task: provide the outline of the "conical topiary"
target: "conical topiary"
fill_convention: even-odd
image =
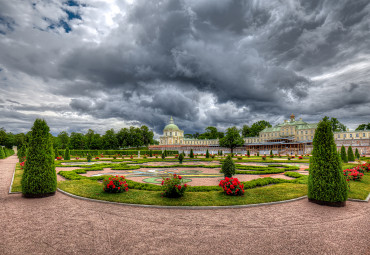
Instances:
[[[209,158],[210,154],[209,156],[209,152],[207,148],[206,154],[206,158]]]
[[[355,153],[356,160],[357,158],[359,160],[360,159],[360,155],[358,149],[359,148],[356,148]]]
[[[308,183],[308,197],[311,202],[334,206],[344,206],[348,196],[347,183],[342,171],[342,163],[340,157],[337,152],[332,129],[327,117],[326,117],[318,124],[313,141],[313,146],[312,157],[310,157],[310,161]]]
[[[54,195],[57,187],[57,180],[55,168],[53,146],[47,123],[43,120],[37,118],[31,130],[31,137],[28,145],[27,156],[27,161],[25,162],[24,171],[22,178],[22,192],[25,197],[42,197]]]
[[[64,160],[70,160],[70,154],[69,147],[66,147],[64,156]]]
[[[5,153],[2,146],[0,146],[0,159],[4,159],[5,157]]]
[[[225,177],[233,177],[231,176],[235,175],[235,166],[234,162],[229,154],[225,160],[222,165],[221,172],[222,173],[223,173]]]
[[[55,152],[54,155],[55,153],[55,158],[59,156],[59,152],[57,146],[54,151]]]
[[[342,144],[341,151],[341,158],[344,163],[348,163],[348,160],[346,151],[344,146]]]
[[[190,155],[189,156],[190,158],[194,158],[194,154],[192,148],[190,151]]]
[[[272,158],[273,157],[273,153],[271,149],[270,151],[270,157]]]
[[[250,157],[250,152],[251,151],[247,150],[247,156]]]
[[[348,149],[348,154],[347,152],[348,157],[348,161],[355,161],[355,156],[354,158],[353,150],[351,146],[349,146]]]
[[[23,162],[23,161],[26,156],[26,146],[24,143],[19,149],[17,152],[17,157],[18,155],[19,162]]]
[[[182,164],[184,157],[182,152],[181,155],[180,153],[178,160],[179,158],[179,163]]]

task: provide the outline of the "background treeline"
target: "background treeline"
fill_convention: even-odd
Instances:
[[[52,136],[52,139],[54,148],[63,149],[68,148],[74,150],[116,150],[124,148],[136,148],[145,147],[152,144],[158,144],[158,142],[153,139],[154,135],[152,131],[145,125],[144,126],[138,127],[123,128],[117,132],[112,129],[106,131],[104,135],[102,135],[90,129],[86,134],[83,133],[73,132],[69,134],[65,131],[60,132],[57,136]],[[0,144],[10,149],[14,146],[21,147],[28,144],[32,132],[15,134],[9,132],[7,133],[5,129],[1,127],[0,132]]]

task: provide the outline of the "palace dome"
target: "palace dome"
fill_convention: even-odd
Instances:
[[[165,126],[164,131],[180,131],[179,127],[178,126],[174,124],[173,118],[171,116],[170,122],[169,124]]]

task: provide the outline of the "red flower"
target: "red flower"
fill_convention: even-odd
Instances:
[[[181,186],[180,184],[177,188],[180,190],[181,190]]]

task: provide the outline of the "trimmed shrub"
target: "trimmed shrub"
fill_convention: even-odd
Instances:
[[[270,152],[270,158],[273,158],[273,153],[271,149]]]
[[[358,149],[359,148],[356,148],[355,153],[356,160],[357,158],[359,160],[360,159],[360,155]]]
[[[166,156],[165,153],[162,153],[161,158],[162,156],[163,161],[164,160]]]
[[[194,154],[192,148],[190,151],[190,155],[189,156],[190,158],[194,158]]]
[[[259,157],[259,152],[257,152],[257,157]]]
[[[54,152],[55,158],[59,156],[59,153],[58,148],[55,148]]]
[[[221,173],[223,173],[225,177],[231,177],[236,174],[235,173],[236,170],[234,162],[231,157],[230,154],[224,161],[221,168]]]
[[[90,162],[91,162],[92,158],[92,157],[89,153],[87,156],[87,161]]]
[[[344,163],[348,163],[348,160],[346,151],[344,146],[342,144],[341,151],[341,158]]]
[[[32,128],[28,151],[26,156],[27,160],[24,167],[24,172],[22,178],[22,192],[25,197],[42,197],[52,195],[54,195],[57,187],[57,178],[55,168],[53,145],[49,132],[49,128],[45,120],[36,119]]]
[[[64,160],[70,160],[70,152],[68,146],[65,151],[64,158]]]
[[[20,162],[24,161],[24,159],[26,156],[26,145],[24,144],[25,145],[21,146],[17,152],[17,154],[19,161]]]
[[[251,151],[247,150],[247,157],[250,157],[250,152]]]
[[[125,180],[125,178],[124,176],[120,176],[120,178],[117,174],[117,176],[113,176],[103,180],[103,191],[109,193],[121,193],[125,191],[128,191],[128,185]]]
[[[308,183],[308,197],[310,201],[318,203],[326,202],[333,203],[343,202],[347,200],[348,194],[348,186],[342,171],[342,162],[337,152],[332,129],[327,117],[326,117],[321,121],[319,122],[313,141],[313,147],[312,156],[310,160]]]
[[[169,177],[165,178],[164,176],[162,182],[162,188],[163,186],[164,193],[162,193],[162,196],[170,198],[175,198],[182,197],[184,194],[187,188],[187,183],[183,184],[183,180],[181,176],[176,174],[174,174]]]
[[[207,148],[206,154],[206,158],[209,158],[210,157],[208,149]]]
[[[351,146],[349,146],[348,149],[348,154],[347,152],[348,157],[348,161],[355,161],[355,156],[354,158],[353,150]]]
[[[182,153],[181,153],[178,158],[179,159],[179,163],[182,164],[184,157]]]
[[[244,185],[240,183],[238,179],[236,178],[231,178],[225,177],[225,179],[220,181],[219,186],[222,187],[223,191],[228,195],[236,196],[240,196],[244,194]]]

